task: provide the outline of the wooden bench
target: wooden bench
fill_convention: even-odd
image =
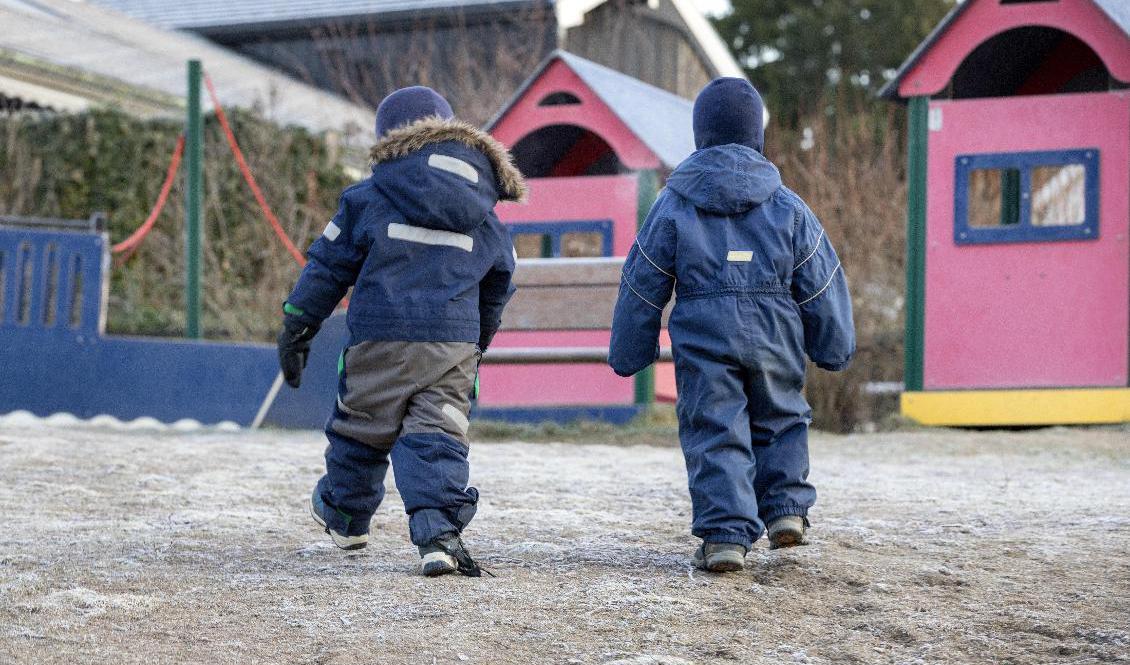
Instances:
[[[504,312],[501,331],[606,330],[611,328],[613,311],[619,288],[624,257],[576,258],[520,259],[513,279],[518,290]],[[602,347],[555,347],[501,348],[493,347],[484,355],[483,364],[598,363],[607,363],[609,350]],[[671,349],[662,349],[660,362],[671,362]]]

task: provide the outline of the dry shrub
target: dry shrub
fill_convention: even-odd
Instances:
[[[176,122],[139,120],[115,111],[94,111],[77,115],[26,113],[0,116],[0,214],[86,219],[94,210],[108,213],[110,242],[120,242],[143,222],[156,198],[181,126]],[[203,327],[207,338],[269,341],[277,330],[280,308],[300,269],[273,234],[243,180],[213,117],[206,121],[203,295]],[[290,237],[304,250],[335,212],[338,194],[349,181],[340,166],[340,157],[331,143],[297,128],[279,128],[246,111],[231,113],[234,131],[266,197]],[[153,335],[181,335],[184,329],[184,172],[182,168],[162,216],[130,261],[111,270],[108,328],[111,332]]]
[[[906,195],[902,111],[895,106],[868,108],[857,102],[835,100],[831,108],[807,118],[797,131],[767,132],[770,144],[766,151],[781,169],[784,182],[802,196],[821,220],[840,257],[851,288],[858,342],[857,356],[850,370],[836,374],[813,369],[808,378],[807,396],[814,407],[815,426],[838,432],[881,424],[892,409],[893,397],[868,396],[864,387],[871,382],[901,382],[902,372]]]

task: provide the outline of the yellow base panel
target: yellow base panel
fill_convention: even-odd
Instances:
[[[904,392],[901,397],[901,411],[904,416],[922,425],[949,426],[1009,426],[1073,424],[1104,424],[1130,422],[1130,388],[1050,389]]]

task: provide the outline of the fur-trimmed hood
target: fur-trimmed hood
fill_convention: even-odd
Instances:
[[[512,156],[504,146],[490,135],[468,123],[456,120],[447,120],[437,117],[428,117],[389,132],[370,149],[371,164],[375,166],[400,159],[431,145],[453,141],[461,144],[484,155],[490,162],[498,188],[499,200],[524,202],[528,194],[528,188],[524,178],[513,162]]]

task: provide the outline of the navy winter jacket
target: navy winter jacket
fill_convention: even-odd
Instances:
[[[308,262],[287,302],[305,322],[318,324],[328,316],[353,285],[347,319],[353,343],[370,340],[476,342],[485,350],[499,327],[503,308],[513,293],[514,249],[508,233],[492,210],[498,201],[524,199],[527,187],[505,149],[489,135],[465,123],[431,117],[389,132],[372,150],[372,177],[345,190],[341,197],[338,212],[308,251]]]
[[[778,169],[755,149],[729,144],[699,150],[686,159],[670,176],[626,260],[613,325],[609,362],[616,373],[627,377],[651,365],[658,356],[662,312],[674,289],[677,298],[668,324],[677,357],[709,357],[719,362],[770,367],[798,367],[803,381],[803,352],[820,367],[834,371],[846,368],[856,348],[851,302],[842,266],[820,223],[800,197],[782,185]]]

